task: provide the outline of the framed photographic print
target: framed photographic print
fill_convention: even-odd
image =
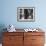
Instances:
[[[23,22],[30,22],[35,21],[35,8],[33,7],[18,7],[17,10],[17,20]]]

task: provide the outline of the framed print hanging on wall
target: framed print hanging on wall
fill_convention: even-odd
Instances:
[[[17,10],[17,21],[24,22],[31,22],[35,21],[35,8],[33,7],[18,7]]]

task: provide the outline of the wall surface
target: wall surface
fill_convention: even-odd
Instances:
[[[23,29],[26,28],[30,28],[28,27],[33,28],[38,28],[36,27],[42,28],[46,33],[46,7],[45,3],[46,5],[46,0],[0,0],[0,32],[2,28],[6,27],[10,24],[12,24],[17,28]],[[18,22],[17,19],[17,7],[35,7],[35,22]]]
[[[2,26],[6,26],[10,24],[12,24],[17,28],[27,28],[31,27],[29,28],[34,27],[41,27],[46,28],[46,20],[45,22],[46,18],[46,7],[45,3],[46,5],[46,0],[0,0],[1,4],[0,2],[1,6],[0,7],[1,7],[0,11],[1,9],[0,13],[1,11],[0,18],[0,26],[2,23]],[[17,7],[35,7],[35,22],[18,22],[17,19]]]

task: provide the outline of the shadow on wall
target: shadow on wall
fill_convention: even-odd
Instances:
[[[3,34],[1,33],[6,32],[6,28],[4,24],[0,24],[0,43],[2,43],[2,38]],[[5,29],[5,30],[4,31],[4,29]]]

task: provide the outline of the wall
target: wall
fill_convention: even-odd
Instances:
[[[6,26],[10,24],[16,25],[14,26],[17,28],[23,28],[36,27],[40,27],[38,26],[45,28],[46,28],[46,21],[45,23],[46,17],[46,4],[45,6],[46,2],[46,1],[42,0],[44,1],[38,0],[1,0],[1,11],[0,20],[0,24],[4,24]],[[35,22],[18,22],[17,19],[17,7],[23,7],[21,6],[30,7],[35,7]],[[44,17],[44,18],[43,19],[43,17]]]
[[[7,25],[12,24],[17,28],[22,28],[20,29],[26,28],[30,28],[28,27],[32,28],[30,27],[35,28],[39,27],[42,28],[46,33],[46,7],[45,3],[46,5],[46,0],[0,0],[0,28],[1,26],[0,30],[0,32],[3,26],[3,28],[9,26]],[[23,7],[21,6],[28,7],[35,7],[35,22],[18,22],[17,19],[17,7]]]

